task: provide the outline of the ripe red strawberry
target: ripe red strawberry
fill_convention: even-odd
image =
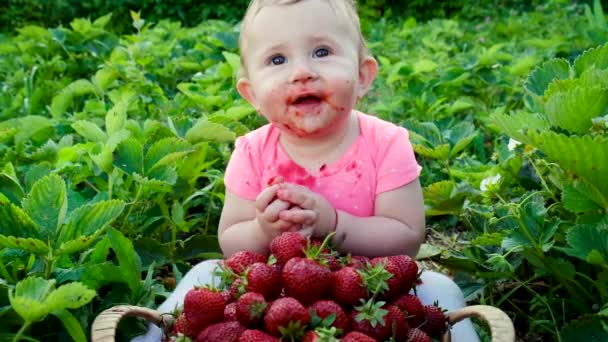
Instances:
[[[292,258],[304,256],[304,250],[307,245],[307,240],[304,236],[297,232],[285,232],[273,239],[270,244],[270,251],[276,258],[278,263],[283,264],[287,263]]]
[[[268,307],[267,303],[262,295],[254,292],[248,292],[241,296],[237,301],[237,317],[239,322],[245,326],[251,328],[255,327],[261,324],[265,313]]]
[[[245,327],[241,325],[238,321],[233,321],[231,322],[226,322],[216,323],[209,326],[204,329],[196,338],[196,342],[237,342],[240,336],[246,329]]]
[[[245,286],[243,278],[239,277],[238,277],[231,283],[228,289],[224,291],[224,297],[226,301],[226,303],[230,303],[236,301],[240,296],[246,292]]]
[[[266,300],[273,300],[279,297],[283,286],[282,281],[281,267],[277,264],[269,265],[265,263],[253,263],[250,267],[246,274],[246,284],[245,288],[247,292],[254,292],[262,294]]]
[[[401,309],[394,305],[386,305],[385,307],[388,311],[388,316],[390,319],[392,325],[391,329],[392,331],[391,336],[393,336],[394,340],[398,342],[407,341],[407,336],[409,331],[409,327],[406,318]]]
[[[368,300],[368,293],[364,283],[363,277],[354,267],[345,267],[340,270],[332,273],[332,277],[331,298],[342,305],[353,305],[360,304],[360,299]]]
[[[348,266],[353,267],[357,269],[360,269],[364,267],[371,260],[367,257],[363,256],[355,256],[348,254],[347,256],[343,257],[343,260],[344,266]]]
[[[437,306],[433,305],[425,305],[424,308],[426,319],[426,323],[421,326],[420,329],[432,337],[438,337],[446,331],[447,327],[447,318],[441,308]]]
[[[238,275],[242,274],[245,269],[251,265],[256,262],[261,262],[266,263],[268,258],[264,255],[255,252],[249,251],[238,251],[230,256],[225,262],[225,266],[231,270]]]
[[[423,306],[418,297],[411,294],[407,294],[399,297],[392,302],[392,304],[400,308],[403,312],[406,317],[409,326],[413,328],[419,327],[426,319],[426,315]]]
[[[276,299],[269,308],[264,318],[264,323],[266,330],[273,335],[281,337],[282,336],[297,339],[301,337],[304,331],[304,327],[310,322],[311,318],[309,313],[303,305],[294,298],[290,297]]]
[[[238,320],[237,315],[237,302],[233,302],[226,305],[224,311],[224,321],[236,321]]]
[[[400,292],[403,293],[408,293],[416,282],[418,278],[418,267],[415,261],[410,256],[406,255],[397,255],[387,257],[397,266],[400,271],[402,275],[402,286]]]
[[[375,339],[363,333],[355,331],[352,331],[342,337],[340,341],[343,342],[377,342]]]
[[[241,335],[238,340],[238,342],[279,342],[279,341],[278,337],[272,336],[260,330],[245,330]]]
[[[331,271],[325,266],[319,264],[315,261],[310,259],[297,257],[289,260],[283,268],[282,273],[283,286],[288,297],[293,297],[300,301],[303,305],[308,305],[325,297],[331,285]]]
[[[187,293],[184,302],[184,313],[190,326],[195,330],[200,331],[212,324],[222,321],[224,317],[225,300],[221,291],[207,288],[194,288]]]
[[[425,333],[421,330],[417,328],[415,328],[409,330],[407,342],[432,342],[432,339]]]
[[[178,317],[176,321],[175,320],[174,330],[174,334],[177,334],[176,335],[180,333],[186,336],[191,338],[195,338],[200,331],[196,331],[191,328],[187,321],[185,314],[182,312]]]
[[[356,309],[350,312],[351,324],[351,330],[361,332],[379,341],[384,341],[390,338],[392,331],[392,324],[387,310],[381,307],[386,303],[382,302],[377,302],[373,299],[370,299],[362,305],[354,308]]]
[[[334,327],[343,331],[348,331],[350,324],[349,319],[344,311],[340,305],[335,302],[328,300],[321,300],[314,303],[308,307],[311,317],[315,317],[315,315],[322,320],[323,320],[334,313],[335,317],[333,321],[328,327]]]
[[[388,289],[387,289],[381,293],[381,297],[389,300],[394,298],[401,294],[401,289],[403,285],[403,281],[404,279],[401,273],[401,267],[388,257],[377,257],[370,261],[373,266],[379,264],[383,265],[384,269],[389,272],[393,276],[386,280],[386,284],[388,285]]]

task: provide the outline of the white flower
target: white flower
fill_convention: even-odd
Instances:
[[[511,138],[510,138],[507,146],[509,151],[513,151],[517,146],[521,144],[522,143],[518,141]]]
[[[480,190],[484,192],[486,192],[495,187],[499,184],[501,179],[501,175],[499,174],[494,175],[496,176],[491,176],[487,177],[481,181],[480,186]]]

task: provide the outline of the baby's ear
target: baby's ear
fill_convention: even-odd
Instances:
[[[377,75],[378,71],[378,65],[376,60],[371,56],[367,56],[360,62],[359,69],[359,91],[358,98],[363,97],[367,92],[371,86]]]
[[[249,102],[252,106],[256,107],[255,99],[255,95],[253,91],[251,82],[248,78],[242,77],[237,82],[237,90],[242,97]]]

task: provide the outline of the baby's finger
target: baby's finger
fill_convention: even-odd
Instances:
[[[310,225],[314,223],[316,219],[316,213],[311,210],[299,209],[292,208],[294,209],[286,210],[280,212],[279,217],[280,219],[303,225]]]
[[[263,212],[264,212],[267,206],[276,198],[278,187],[277,185],[273,185],[264,189],[257,197],[255,201],[255,206],[258,211]]]
[[[290,203],[279,199],[277,199],[272,202],[264,209],[263,214],[264,219],[270,222],[274,222],[279,219],[279,215],[282,211],[286,211],[290,207]]]
[[[310,192],[296,187],[291,187],[287,188],[282,188],[278,189],[277,193],[277,197],[282,200],[289,202],[301,208],[306,209],[313,209],[314,205],[314,199]]]

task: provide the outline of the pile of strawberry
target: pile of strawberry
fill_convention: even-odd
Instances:
[[[283,233],[272,241],[270,247],[270,257],[251,252],[237,252],[226,260],[218,273],[223,281],[216,287],[206,286],[190,290],[185,299],[182,313],[178,314],[170,341],[232,342],[291,341],[388,341],[401,342],[431,341],[431,337],[437,338],[447,330],[447,320],[442,310],[436,305],[422,305],[417,297],[408,293],[418,280],[418,268],[414,260],[405,255],[371,258],[349,255],[341,256],[327,245],[329,238],[322,241],[308,239],[297,233]]]

